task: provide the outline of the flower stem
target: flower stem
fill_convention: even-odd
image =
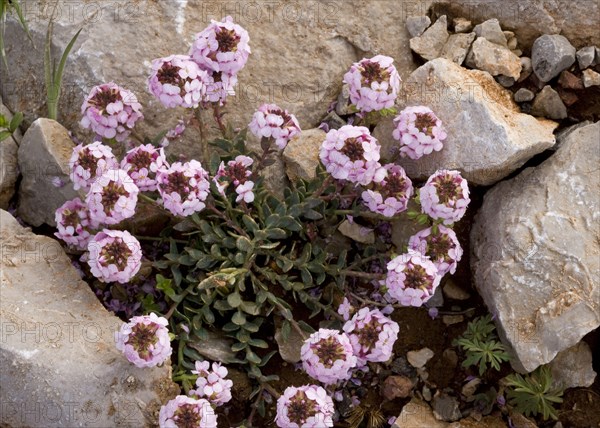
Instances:
[[[334,213],[338,215],[351,215],[355,217],[359,217],[378,220],[385,220],[389,222],[390,218],[377,213],[363,211],[347,210],[335,210]]]
[[[381,280],[385,278],[385,274],[378,274],[374,273],[360,272],[348,270],[340,270],[338,274],[352,277],[356,277],[360,278],[377,280],[377,279]]]
[[[144,201],[160,207],[161,205],[155,200],[147,196],[142,193],[138,193],[138,198]]]
[[[220,130],[223,137],[223,138],[227,139],[228,135],[227,129],[223,122],[223,117],[224,113],[221,112],[221,107],[219,102],[216,102],[212,104],[213,108],[213,114],[215,121],[217,124]]]
[[[312,196],[315,198],[319,197],[327,188],[333,181],[333,177],[329,174],[326,179],[323,182],[320,188],[319,188],[314,192]]]
[[[189,242],[185,240],[176,239],[159,237],[155,237],[143,236],[135,235],[135,236],[138,240],[155,241],[164,241],[168,239],[173,241],[174,242],[184,244],[188,244]]]

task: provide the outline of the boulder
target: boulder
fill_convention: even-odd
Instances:
[[[499,184],[487,193],[471,231],[471,266],[475,284],[491,313],[495,314],[502,340],[513,352],[511,363],[516,370],[530,372],[539,366],[550,362],[560,352],[577,344],[583,336],[600,325],[600,259],[597,246],[600,241],[598,199],[600,192],[600,154],[598,150],[600,122],[565,133],[555,154],[536,168],[528,168],[516,177]]]
[[[474,22],[482,22],[491,18],[497,18],[502,29],[513,31],[523,46],[531,46],[535,39],[544,34],[562,34],[574,45],[579,48],[590,45],[600,45],[600,35],[598,31],[600,11],[600,4],[595,0],[579,0],[568,4],[558,1],[524,0],[504,0],[501,5],[495,0],[474,1],[470,0],[435,0],[432,7],[434,15],[447,15],[452,18],[457,17],[465,17]]]
[[[138,368],[129,362],[115,346],[114,334],[122,324],[121,320],[104,309],[88,285],[82,280],[58,242],[50,238],[36,235],[22,226],[6,211],[0,210],[0,233],[2,245],[0,314],[2,329],[0,348],[2,387],[0,391],[2,406],[0,425],[37,427],[66,426],[106,427],[111,426],[155,426],[159,408],[179,392],[179,387],[172,382],[170,362],[155,368]]]
[[[55,211],[65,202],[78,196],[84,198],[85,194],[75,191],[69,179],[69,160],[71,156],[74,144],[65,128],[57,122],[49,119],[38,119],[28,129],[19,147],[18,156],[19,166],[22,177],[19,189],[19,196],[17,214],[30,225],[37,226],[44,224],[55,226]],[[56,181],[60,182],[62,186],[56,186]]]
[[[503,88],[486,72],[465,69],[448,60],[440,58],[429,62],[415,71],[404,84],[404,99],[399,102],[403,105],[425,105],[430,107],[442,121],[448,133],[443,149],[417,160],[403,158],[398,161],[411,178],[424,179],[440,168],[452,168],[460,170],[470,183],[478,185],[490,185],[509,175],[533,156],[553,146],[556,142],[553,133],[556,123],[546,120],[539,120],[521,112],[512,99],[512,93]],[[393,122],[389,117],[377,126],[374,133],[382,145],[382,155],[388,158],[399,144],[392,136]]]
[[[59,121],[83,140],[92,136],[79,128],[80,110],[84,97],[94,85],[112,81],[133,91],[142,104],[145,118],[139,125],[139,134],[153,136],[174,126],[179,118],[190,113],[181,109],[166,109],[147,92],[146,85],[151,60],[173,54],[187,54],[195,33],[204,29],[212,19],[220,20],[228,15],[249,31],[252,52],[247,65],[240,73],[236,96],[229,99],[226,119],[235,127],[247,126],[258,105],[267,102],[277,104],[298,116],[302,129],[316,128],[341,89],[343,75],[355,61],[381,53],[395,58],[395,64],[404,79],[416,68],[408,47],[409,35],[403,24],[408,17],[425,15],[430,0],[408,7],[399,7],[393,2],[381,2],[375,7],[361,0],[344,0],[344,8],[333,2],[225,2],[218,0],[107,2],[88,3],[59,0],[54,29],[53,48],[56,58],[79,28],[84,28],[69,57],[63,81],[63,92],[59,106]],[[8,19],[5,33],[10,75],[2,74],[1,94],[10,110],[25,112],[28,123],[45,114],[45,100],[43,53],[50,6],[37,0],[21,0],[38,52],[32,55],[32,45],[14,18]],[[191,126],[180,142],[169,147],[170,151],[195,157],[203,153],[197,133]]]

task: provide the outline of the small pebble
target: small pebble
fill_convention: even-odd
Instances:
[[[585,88],[587,88],[593,86],[599,86],[600,84],[600,74],[595,71],[591,69],[587,69],[583,71],[583,84]]]
[[[521,82],[528,78],[532,73],[533,70],[531,60],[529,57],[521,57],[520,59],[522,67],[522,69],[520,75],[517,82]]]
[[[466,300],[470,298],[470,294],[461,287],[450,277],[443,285],[443,293],[446,297],[450,299],[462,301]]]
[[[426,386],[423,386],[422,393],[424,400],[429,401],[431,401],[432,397],[431,389]]]
[[[551,86],[547,85],[537,95],[533,103],[531,114],[534,116],[545,117],[552,119],[563,119],[567,117],[567,110],[559,95]]]
[[[462,415],[459,409],[459,403],[457,399],[453,397],[443,394],[444,395],[437,396],[437,395],[433,398],[432,405],[434,411],[434,415],[436,419],[441,420],[448,422],[453,422],[461,419]]]
[[[386,400],[392,400],[396,398],[403,398],[408,397],[413,387],[413,382],[408,377],[402,376],[390,376],[385,379],[382,388],[382,394]]]
[[[455,33],[464,33],[469,32],[472,28],[472,22],[464,18],[455,18],[454,20],[453,18],[454,29]]]
[[[450,325],[461,323],[465,320],[464,319],[463,315],[444,315],[442,319],[444,323],[445,324],[449,326]]]
[[[580,70],[588,69],[586,68],[590,67],[594,63],[595,59],[595,46],[587,46],[577,51],[576,55]]]
[[[565,70],[561,74],[558,81],[559,85],[564,88],[580,90],[584,89],[583,83],[581,78],[576,76],[569,71]]]
[[[515,83],[515,79],[511,77],[502,75],[500,75],[495,78],[497,82],[501,85],[506,88],[512,87]]]
[[[442,358],[445,364],[452,369],[454,369],[458,364],[458,356],[455,350],[450,348],[443,350]]]
[[[434,356],[434,352],[428,348],[423,348],[417,351],[409,351],[407,354],[407,360],[412,366],[416,368],[420,368],[424,367],[427,362]]]
[[[474,378],[463,386],[461,390],[462,395],[468,398],[472,396],[476,391],[482,380],[478,378]]]
[[[578,96],[574,93],[570,91],[559,88],[558,92],[560,97],[564,104],[568,107],[572,105],[578,101],[579,100]]]
[[[514,100],[519,103],[524,102],[530,101],[534,99],[535,95],[533,92],[525,88],[520,88],[514,95]]]

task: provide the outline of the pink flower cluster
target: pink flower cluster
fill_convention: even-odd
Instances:
[[[163,168],[158,171],[156,176],[157,188],[163,201],[163,206],[173,214],[179,216],[188,216],[205,208],[205,201],[208,196],[210,185],[207,178],[208,174],[197,160],[192,160],[188,163],[175,162],[167,168]]]
[[[235,159],[227,163],[221,162],[217,173],[213,179],[219,192],[225,196],[225,191],[230,184],[234,185],[237,195],[236,202],[242,201],[249,203],[254,202],[254,195],[253,190],[254,186],[254,182],[248,179],[252,174],[250,167],[253,163],[253,159],[247,156],[238,155]]]
[[[237,83],[237,74],[245,65],[251,52],[249,45],[249,36],[247,31],[240,26],[234,23],[232,17],[228,16],[221,22],[213,20],[209,26],[195,35],[193,44],[188,55],[174,55],[154,60],[152,66],[152,73],[148,80],[149,91],[156,96],[166,108],[180,107],[195,108],[202,103],[218,103],[223,106],[227,96],[235,94],[234,88]]]
[[[436,266],[430,259],[419,252],[409,249],[407,253],[396,257],[387,264],[387,275],[385,281],[385,286],[390,297],[404,306],[409,306],[420,307],[432,297],[441,280],[441,277]]]
[[[72,245],[78,249],[86,249],[92,236],[92,231],[95,227],[94,223],[91,221],[89,209],[78,197],[74,199],[66,202],[56,210],[55,219],[58,231],[54,234],[68,244]]]
[[[222,22],[212,20],[210,25],[202,31],[196,34],[192,47],[190,51],[190,55],[196,62],[207,70],[212,70],[216,72],[223,72],[233,76],[240,71],[245,65],[251,52],[249,45],[249,35],[247,31],[239,25],[235,24],[231,16],[227,16]]]
[[[122,325],[119,331],[115,333],[116,346],[118,350],[122,351],[127,359],[138,367],[153,367],[166,361],[170,356],[172,352],[168,329],[167,330],[168,322],[164,317],[158,317],[154,312],[149,315],[132,317],[129,322]]]
[[[195,370],[191,370],[193,374],[199,374],[196,383],[197,390],[190,390],[188,394],[197,396],[201,398],[206,398],[213,406],[220,406],[230,401],[232,397],[231,390],[233,383],[230,379],[225,379],[229,371],[219,363],[213,361],[212,370],[210,370],[211,364],[207,361],[197,361],[195,364]]]
[[[126,171],[140,191],[154,191],[157,189],[156,180],[156,172],[166,164],[166,159],[163,150],[157,148],[150,144],[138,146],[127,152],[121,163],[121,169]]]
[[[387,171],[379,164],[380,154],[380,146],[376,139],[370,135],[369,128],[346,125],[337,130],[333,129],[328,132],[320,150],[320,159],[326,169],[334,178],[364,185],[368,185],[372,182],[380,182],[385,178]]]
[[[334,384],[340,381],[346,380],[351,377],[351,369],[355,368],[357,364],[357,359],[353,352],[353,348],[347,335],[336,330],[325,329],[321,329],[314,333],[306,340],[301,348],[301,357],[304,369],[308,375],[321,382],[326,385]]]
[[[89,241],[88,248],[89,254],[88,261],[92,274],[102,282],[113,282],[126,283],[137,274],[141,266],[142,251],[139,241],[127,231],[111,230],[105,229],[99,232]]]
[[[275,422],[279,428],[318,428],[333,427],[333,416],[335,411],[332,399],[322,387],[314,385],[306,385],[298,387],[289,386],[279,398],[277,402],[277,410]]]
[[[249,125],[249,129],[257,138],[273,138],[278,148],[282,150],[286,147],[290,139],[299,134],[301,131],[299,124],[295,116],[287,111],[282,109],[274,104],[262,104],[254,114],[252,120]]]
[[[99,140],[93,143],[85,146],[81,144],[75,147],[69,162],[69,166],[71,171],[70,176],[72,182],[75,190],[83,189],[88,190],[97,177],[101,176],[109,170],[118,168],[118,163],[112,152],[111,148],[103,144]]]
[[[102,176],[97,178],[91,186],[86,198],[86,203],[89,209],[91,220],[98,224],[116,224],[134,215],[138,197],[139,190],[125,170],[117,169],[106,171]]]
[[[403,168],[398,165],[393,164],[389,164],[384,166],[387,173],[385,178],[380,182],[374,184],[373,189],[368,189],[362,192],[362,199],[368,207],[370,211],[382,214],[387,217],[392,217],[401,212],[406,210],[409,201],[413,193],[412,181],[408,178]]]
[[[157,59],[152,62],[152,72],[148,80],[148,87],[150,92],[159,99],[162,104],[168,108],[182,107],[189,108],[197,108],[206,93],[206,85],[208,81],[208,76],[207,72],[203,70],[187,55],[172,55],[167,57]]]
[[[434,233],[432,227],[420,231],[409,239],[409,248],[414,250],[430,258],[438,270],[438,274],[442,276],[448,273],[454,274],[458,263],[461,260],[463,252],[455,232],[453,230],[442,225],[437,225],[437,233]]]
[[[357,362],[358,366],[364,366],[368,361],[373,362],[383,362],[387,361],[391,358],[394,344],[397,339],[399,331],[399,325],[387,317],[379,309],[362,308],[348,321],[344,325],[343,330],[348,336],[352,345],[354,354],[357,358]]]
[[[141,105],[133,93],[117,85],[113,81],[93,87],[81,107],[81,112],[83,117],[79,125],[86,129],[90,129],[94,132],[101,138],[111,139],[115,138],[117,141],[122,142],[126,140],[137,121],[143,118],[141,111]]]
[[[344,76],[343,80],[349,87],[351,103],[356,106],[357,110],[361,112],[369,112],[392,108],[393,107],[399,91],[401,79],[396,69],[393,64],[393,58],[381,55],[378,55],[370,59],[364,59],[359,62],[352,65],[350,69]]]
[[[464,216],[467,207],[470,202],[468,183],[461,175],[459,171],[439,170],[430,177],[419,192],[422,211],[434,219],[441,219],[445,225],[450,225],[459,220]]]
[[[402,154],[416,160],[435,151],[440,151],[443,147],[443,142],[446,138],[447,134],[440,119],[435,115],[431,109],[423,106],[406,107],[394,120],[395,126],[393,133],[393,138],[401,143],[400,152]]]
[[[204,399],[196,399],[183,395],[179,395],[171,400],[165,405],[161,407],[159,414],[159,428],[179,428],[183,427],[206,428],[217,428],[217,416],[214,410],[208,401]]]

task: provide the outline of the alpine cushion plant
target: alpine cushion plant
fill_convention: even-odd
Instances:
[[[399,331],[393,312],[402,306],[421,306],[432,297],[443,275],[454,272],[463,252],[450,226],[462,217],[469,202],[468,185],[457,171],[438,170],[418,191],[402,167],[382,158],[380,145],[367,126],[346,125],[328,132],[318,152],[321,162],[312,180],[297,179],[277,197],[260,174],[274,161],[273,156],[302,132],[294,114],[270,103],[258,107],[246,129],[238,130],[224,125],[219,108],[224,105],[250,52],[247,32],[228,17],[197,34],[189,55],[173,55],[153,61],[148,87],[166,108],[195,108],[194,117],[183,117],[173,129],[134,147],[127,135],[143,141],[132,128],[135,123],[122,98],[125,91],[114,84],[100,85],[82,111],[94,118],[100,113],[108,125],[127,113],[130,117],[112,132],[102,128],[98,135],[115,150],[99,141],[75,147],[70,164],[73,187],[87,192],[87,198],[70,201],[57,210],[58,236],[80,253],[83,269],[97,280],[92,285],[113,310],[126,306],[136,314],[120,329],[117,346],[134,365],[151,367],[169,360],[173,352],[173,375],[186,393],[164,405],[160,413],[160,426],[215,426],[216,408],[232,401],[232,383],[224,363],[243,366],[256,386],[248,427],[257,411],[264,417],[265,395],[278,398],[276,424],[283,427],[334,426],[335,411],[330,394],[344,395],[368,373],[373,378],[392,358]],[[361,114],[392,110],[401,83],[390,57],[380,56],[357,63],[345,77]],[[273,337],[288,339],[292,329],[306,340],[301,347],[302,369],[319,385],[289,386],[281,396],[271,384],[279,378],[265,368],[277,350]],[[198,113],[210,105],[223,136],[211,142],[210,155],[201,161],[166,155],[162,148],[192,127],[204,128]],[[422,205],[416,220],[426,228],[411,238],[406,253],[397,256],[384,234],[394,217],[413,214],[406,209],[411,202]],[[144,204],[163,210],[170,220],[159,235],[140,236],[125,230]],[[357,242],[343,249],[334,241],[342,222],[354,222],[381,237],[368,246]],[[220,362],[209,363],[204,357],[203,345],[213,334],[225,341],[231,353]],[[143,293],[138,302],[109,300],[106,291],[120,288]],[[247,130],[261,139],[260,149],[251,152],[246,145]],[[122,138],[130,149],[125,153],[115,144]]]

